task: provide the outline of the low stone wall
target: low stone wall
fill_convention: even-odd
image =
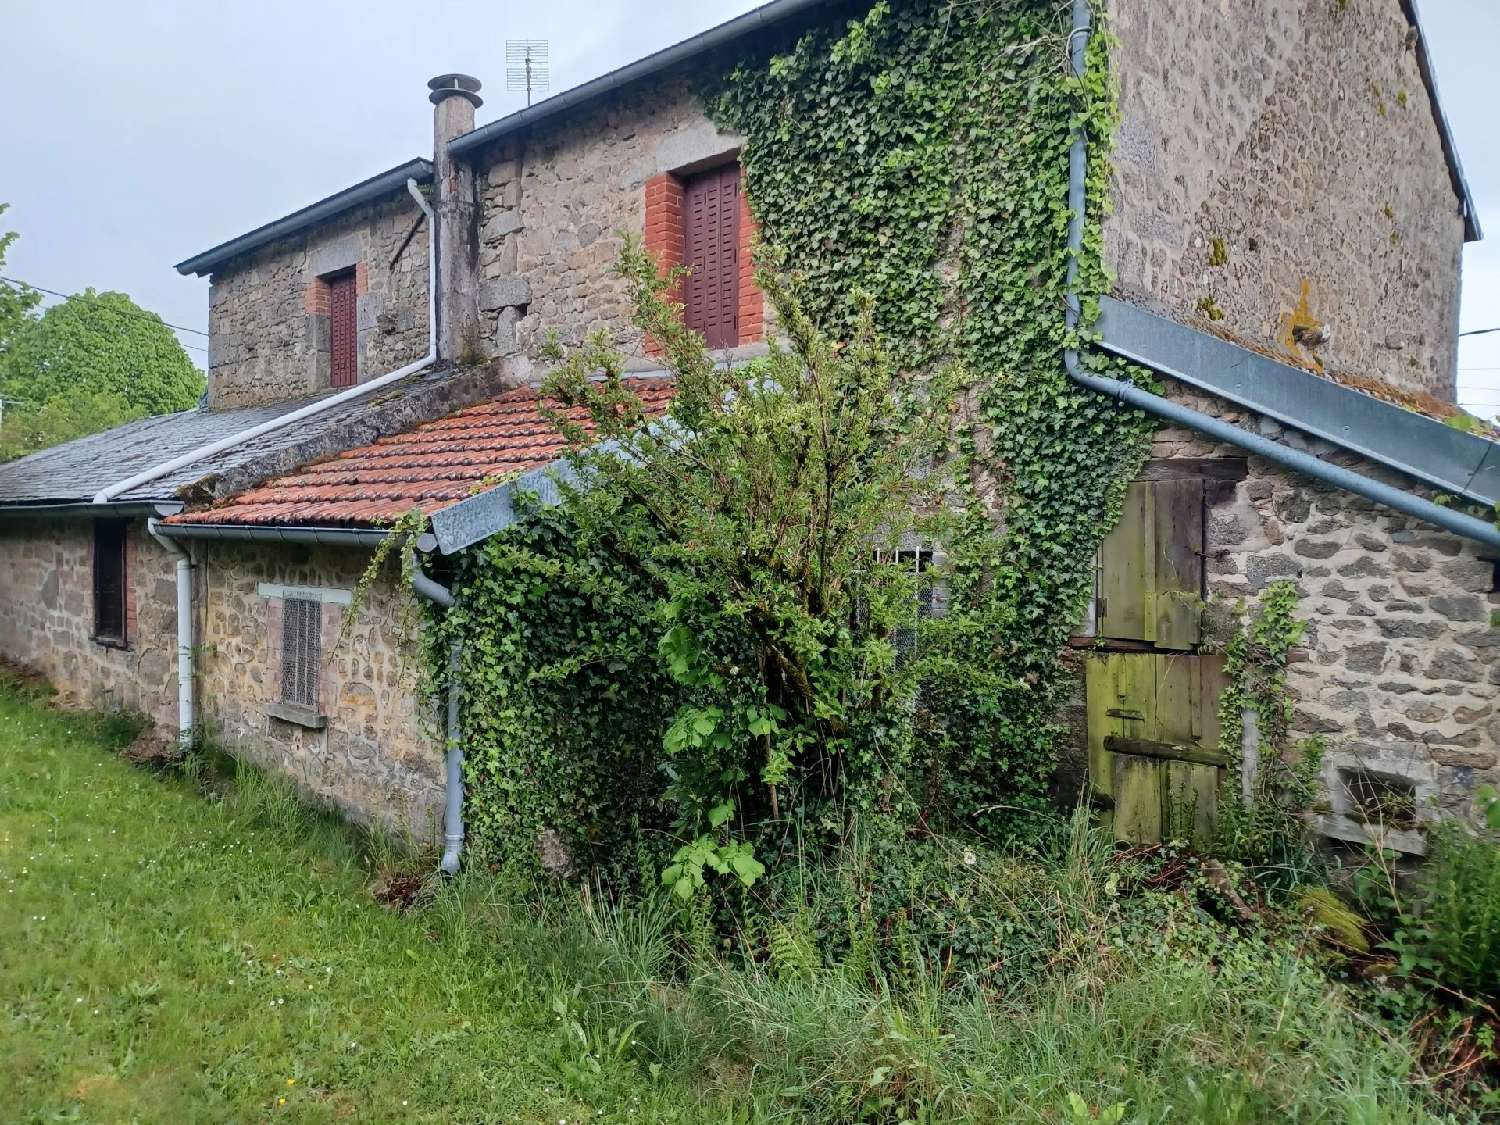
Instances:
[[[122,708],[146,714],[162,732],[175,732],[177,717],[175,559],[146,534],[144,520],[133,521],[127,533],[127,639],[124,648],[93,641],[93,524],[87,519],[0,519],[0,656],[37,670],[56,687],[65,703],[99,709]]]
[[[441,835],[443,739],[435,706],[424,699],[421,655],[401,643],[400,624],[408,599],[391,579],[374,582],[349,629],[344,628],[345,605],[331,599],[322,603],[322,659],[319,709],[327,724],[318,730],[272,715],[281,697],[281,587],[306,587],[332,599],[355,590],[371,556],[365,551],[339,548],[223,543],[199,544],[200,621],[199,705],[206,728],[229,752],[293,779],[304,792],[362,822],[377,821],[426,843]]]
[[[318,277],[349,268],[355,269],[357,297],[357,362],[360,381],[392,371],[423,356],[427,348],[428,232],[417,205],[403,189],[391,198],[354,209],[346,215],[271,244],[214,273],[210,290],[208,397],[209,408],[226,409],[307,397],[329,387],[330,334],[326,294],[320,295]]]

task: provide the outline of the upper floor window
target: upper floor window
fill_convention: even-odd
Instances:
[[[750,252],[755,227],[743,196],[741,169],[737,161],[689,175],[663,174],[652,178],[646,185],[646,248],[664,269],[684,265],[689,272],[673,296],[682,303],[685,324],[699,332],[710,349],[724,349],[762,339],[764,332],[763,298],[754,283]]]
[[[129,521],[121,519],[97,519],[94,524],[93,567],[94,639],[102,643],[123,646],[127,639],[127,597],[126,534]]]
[[[686,178],[683,182],[684,265],[689,269],[683,295],[685,323],[702,334],[709,349],[734,347],[738,342],[738,257],[740,169],[735,163]]]
[[[351,269],[327,277],[330,339],[330,385],[334,387],[348,387],[358,382],[357,345],[357,296],[355,271]]]

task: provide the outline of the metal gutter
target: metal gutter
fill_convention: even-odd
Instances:
[[[464,816],[463,757],[460,714],[462,647],[460,640],[450,641],[446,691],[445,818],[444,835],[444,849],[439,867],[442,874],[450,877],[458,873],[465,834]],[[446,610],[451,610],[457,602],[450,590],[436,582],[418,566],[413,573],[413,586],[417,593]]]
[[[1106,296],[1100,300],[1100,316],[1094,326],[1102,348],[1415,478],[1437,489],[1487,505],[1500,504],[1500,444],[1274,360],[1243,347]]]
[[[451,141],[447,151],[456,156],[471,152],[494,141],[631,83],[657,75],[707,52],[730,44],[748,35],[767,29],[808,10],[831,5],[832,0],[772,0],[752,11],[611,72],[480,127]]]
[[[0,518],[70,518],[154,516],[168,516],[180,512],[185,505],[176,501],[135,501],[98,504],[87,501],[71,502],[47,502],[31,504],[0,504]]]
[[[578,480],[577,471],[568,459],[560,459],[548,465],[529,471],[486,491],[439,510],[429,518],[437,548],[444,555],[452,554],[517,523],[521,517],[515,506],[516,497],[523,493],[533,493],[541,507],[554,507],[562,501],[561,484]]]
[[[292,527],[256,525],[186,523],[158,524],[157,530],[163,535],[175,539],[229,540],[287,543],[312,543],[327,546],[353,547],[366,549],[380,547],[392,533],[388,530],[376,529],[308,526]],[[417,538],[416,547],[422,551],[430,551],[438,545],[431,534],[425,533]]]
[[[1069,371],[1070,376],[1081,385],[1176,424],[1182,425],[1260,456],[1289,469],[1340,488],[1391,509],[1479,543],[1492,550],[1500,551],[1500,529],[1491,523],[1436,504],[1421,497],[1292,448],[1135,387],[1128,382],[1098,376],[1082,371]]]
[[[425,183],[433,178],[433,164],[425,158],[414,158],[394,168],[387,170],[279,219],[264,225],[178,263],[175,267],[180,274],[204,276],[222,264],[277,240],[334,217],[354,207],[400,191],[409,179]]]
[[[179,745],[186,751],[194,741],[195,708],[194,697],[194,653],[192,604],[193,566],[190,551],[174,540],[163,535],[161,526],[154,517],[147,521],[147,530],[151,537],[175,557],[178,700],[178,729]]]

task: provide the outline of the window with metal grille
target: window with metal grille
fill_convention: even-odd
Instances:
[[[877,549],[875,556],[877,562],[895,564],[911,570],[916,580],[914,616],[910,623],[896,628],[891,638],[899,664],[908,659],[916,646],[919,623],[921,619],[946,617],[948,612],[949,593],[946,583],[939,579],[935,579],[928,573],[934,562],[933,549],[917,545],[905,545],[896,549]]]
[[[335,387],[353,386],[358,380],[357,365],[357,297],[354,271],[350,270],[327,277],[330,324],[330,384]]]
[[[736,162],[684,179],[683,184],[683,218],[684,230],[683,263],[690,271],[684,283],[684,320],[687,326],[701,333],[710,349],[734,347],[738,342],[740,167]]]
[[[286,598],[283,603],[282,626],[282,673],[281,698],[284,703],[315,710],[318,706],[321,654],[322,605],[319,601],[301,598]]]
[[[126,535],[128,520],[100,519],[94,522],[93,581],[94,611],[94,639],[105,643],[122,645],[126,643]]]

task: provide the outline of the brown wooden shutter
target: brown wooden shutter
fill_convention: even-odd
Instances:
[[[684,318],[687,326],[701,333],[710,349],[728,348],[737,345],[739,210],[740,170],[738,164],[730,164],[687,179],[684,184],[684,265],[690,270],[684,285]]]
[[[1203,586],[1204,480],[1200,479],[1136,481],[1129,488],[1120,521],[1101,544],[1097,635],[1102,638],[1148,642],[1159,648],[1187,650],[1201,640],[1201,601]]]
[[[356,286],[354,273],[350,271],[330,278],[328,282],[331,340],[330,382],[333,387],[349,387],[357,382]]]
[[[126,531],[129,521],[114,519],[99,519],[94,524],[93,590],[94,598],[94,635],[96,639],[122,644],[126,642]]]

